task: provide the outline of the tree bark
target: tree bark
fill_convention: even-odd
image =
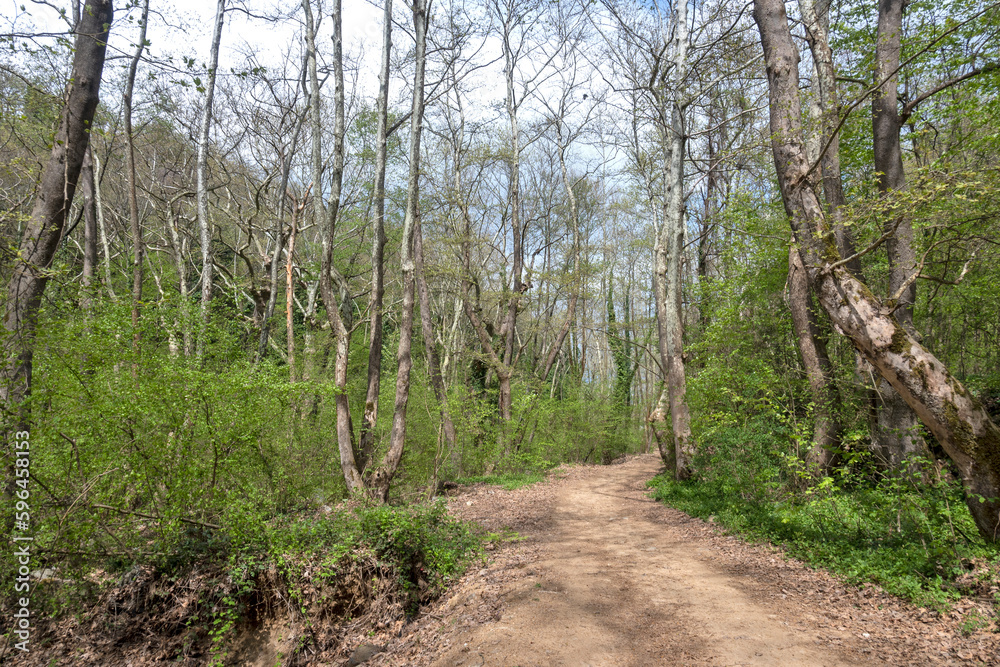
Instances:
[[[376,158],[375,209],[372,245],[372,288],[369,305],[370,313],[370,338],[367,377],[367,391],[360,433],[360,447],[363,467],[375,454],[375,428],[377,422],[380,390],[383,336],[384,265],[385,229],[385,177],[387,164],[388,102],[391,50],[392,10],[392,0],[385,0],[383,16],[383,46],[379,82]]]
[[[202,262],[201,305],[201,329],[197,344],[197,356],[202,359],[206,347],[210,317],[210,303],[212,298],[214,265],[211,250],[211,229],[208,217],[208,165],[209,137],[212,121],[213,105],[221,37],[224,20],[226,0],[218,0],[205,89],[205,96],[198,141],[196,165],[196,206],[200,235]]]
[[[302,368],[299,377],[306,386],[301,394],[301,402],[297,408],[301,416],[301,421],[314,420],[317,415],[320,396],[309,384],[315,380],[324,367],[331,341],[328,337],[323,337],[318,346],[316,341],[321,337],[323,325],[317,316],[319,281],[307,286],[306,303],[302,311],[304,323],[302,361]]]
[[[406,208],[403,225],[400,255],[402,274],[402,308],[400,326],[400,338],[397,356],[397,374],[392,429],[390,435],[389,448],[382,461],[369,479],[369,494],[384,502],[388,500],[389,488],[403,455],[407,425],[406,420],[410,386],[410,373],[412,366],[412,341],[416,262],[414,254],[414,239],[419,234],[420,220],[419,182],[420,172],[420,145],[424,105],[424,90],[426,55],[426,34],[429,3],[425,0],[413,0],[412,13],[416,46],[414,84],[410,121],[410,160]]]
[[[178,275],[179,305],[183,344],[184,357],[190,357],[192,353],[192,333],[191,310],[188,297],[189,293],[187,278],[187,267],[184,255],[184,242],[180,237],[177,220],[178,216],[174,211],[173,206],[177,199],[187,194],[183,192],[168,203],[169,220],[168,227],[171,248],[175,269]]]
[[[1000,429],[992,422],[983,407],[942,364],[911,335],[861,281],[847,270],[840,258],[832,228],[826,219],[824,208],[808,178],[809,166],[802,139],[801,106],[798,90],[798,53],[792,41],[782,0],[754,0],[754,13],[763,45],[769,85],[770,126],[774,159],[782,196],[810,283],[830,318],[880,374],[886,379],[933,433],[958,469],[967,493],[967,505],[980,532],[989,542],[1000,538]]]
[[[878,0],[878,28],[875,59],[875,83],[877,88],[872,98],[872,110],[875,169],[879,191],[884,195],[905,189],[906,183],[900,138],[902,120],[898,112],[898,78],[895,70],[899,68],[904,0]],[[890,470],[899,470],[906,467],[905,461],[912,456],[930,458],[929,448],[920,433],[918,417],[885,379],[876,384],[875,419],[872,425],[873,447],[876,456]],[[889,295],[894,295],[902,289],[893,315],[911,336],[920,339],[913,322],[913,308],[916,296],[916,280],[903,288],[916,266],[913,229],[909,217],[904,215],[883,220],[884,230],[893,232],[886,241],[889,269]]]
[[[676,475],[676,450],[668,429],[668,423],[669,401],[667,387],[663,385],[656,404],[645,420],[649,431],[647,438],[655,439],[659,453],[667,471]]]
[[[8,286],[3,325],[7,334],[3,343],[3,375],[0,394],[6,413],[14,417],[23,430],[28,425],[28,412],[21,404],[30,394],[34,342],[38,311],[48,278],[48,273],[65,225],[89,143],[91,125],[98,103],[109,29],[113,14],[111,0],[88,0],[78,26],[70,82],[50,157],[43,170],[31,216],[25,228]]]
[[[612,395],[612,402],[623,418],[631,416],[631,386],[634,375],[633,368],[633,350],[631,338],[631,313],[630,296],[631,284],[626,288],[623,302],[623,323],[618,325],[613,296],[614,290],[614,275],[613,270],[608,277],[606,295],[608,348],[614,365],[615,380]]]

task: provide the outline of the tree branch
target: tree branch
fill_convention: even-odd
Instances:
[[[930,97],[952,86],[979,75],[998,69],[999,65],[996,63],[990,63],[979,68],[976,68],[967,73],[944,82],[938,85],[907,103],[903,108],[900,114],[901,122],[905,122],[914,111],[918,105]]]
[[[133,515],[158,521],[162,521],[161,517],[133,511],[129,511],[102,504],[91,504],[90,507],[94,509],[104,509],[114,511],[122,514]],[[182,517],[178,517],[179,521],[190,524],[218,530],[221,527],[215,524]]]

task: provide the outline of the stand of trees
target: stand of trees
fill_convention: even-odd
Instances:
[[[42,35],[11,34],[3,56],[0,201],[5,291],[2,394],[5,432],[32,431],[34,477],[47,496],[41,527],[43,549],[99,554],[135,552],[151,530],[168,542],[193,523],[222,529],[355,493],[390,503],[433,492],[439,481],[477,474],[542,469],[564,460],[603,461],[656,444],[678,480],[704,478],[721,455],[742,461],[742,442],[766,438],[762,456],[795,460],[814,482],[867,458],[889,476],[920,472],[922,458],[963,482],[972,519],[985,542],[1000,537],[1000,435],[995,420],[1000,391],[997,290],[998,14],[990,3],[755,1],[753,11],[723,3],[444,1],[382,4],[381,42],[364,47],[348,33],[341,1],[306,0],[267,20],[287,40],[278,54],[227,43],[226,26],[249,19],[219,0],[206,53],[172,53],[157,41],[170,33],[155,0],[112,12],[110,1],[90,0],[65,12],[71,33],[48,45]],[[127,55],[125,68],[103,63],[108,42]],[[788,469],[777,469],[769,484],[800,484]],[[7,438],[3,455],[11,494],[14,454]]]

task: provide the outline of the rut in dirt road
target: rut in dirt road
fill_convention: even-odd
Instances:
[[[818,646],[813,629],[789,624],[801,620],[799,611],[783,601],[756,596],[753,578],[737,575],[714,563],[711,550],[696,545],[667,517],[679,514],[647,498],[644,484],[660,469],[657,456],[644,456],[623,464],[592,469],[587,475],[569,480],[558,488],[548,526],[537,537],[539,554],[524,576],[504,591],[505,610],[497,621],[470,628],[454,639],[451,649],[431,663],[441,667],[481,665],[487,667],[555,665],[600,667],[681,664],[758,665],[830,665],[859,664],[838,646]]]

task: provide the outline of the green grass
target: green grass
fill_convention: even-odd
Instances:
[[[545,480],[545,473],[541,472],[533,471],[531,472],[512,472],[483,476],[477,476],[467,477],[456,480],[457,484],[466,485],[481,483],[500,486],[508,490],[512,490],[528,486]]]
[[[996,578],[1000,567],[1000,550],[981,541],[956,484],[906,485],[890,480],[874,486],[840,489],[829,477],[806,491],[780,499],[760,500],[721,485],[696,481],[680,482],[661,476],[649,482],[654,498],[703,520],[711,517],[727,529],[750,539],[781,545],[791,555],[809,564],[824,567],[852,583],[876,582],[889,592],[924,606],[943,607],[964,592],[955,580],[971,569],[971,559],[983,559],[993,564],[991,577]]]

